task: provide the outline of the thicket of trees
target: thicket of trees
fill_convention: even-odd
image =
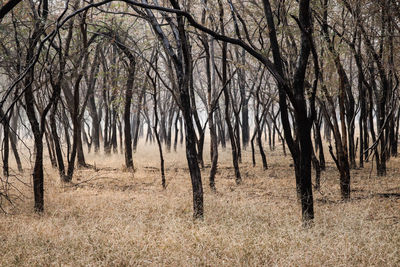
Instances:
[[[340,192],[343,200],[349,200],[351,191],[350,168],[363,168],[366,161],[375,161],[377,176],[386,176],[386,162],[397,155],[400,115],[399,94],[400,4],[394,0],[365,1],[342,0],[338,1],[320,0],[251,1],[219,0],[183,1],[173,0],[111,1],[77,0],[63,1],[33,0],[19,1],[11,0],[0,5],[0,69],[1,99],[0,106],[3,172],[1,199],[7,199],[7,178],[9,174],[10,146],[18,167],[23,171],[17,144],[27,136],[32,139],[34,152],[33,183],[35,211],[44,211],[43,184],[43,154],[46,149],[52,166],[58,169],[62,182],[72,182],[75,168],[90,168],[85,159],[85,153],[124,153],[126,168],[134,170],[134,155],[140,138],[147,143],[156,143],[159,147],[161,184],[165,189],[164,154],[176,151],[178,145],[184,145],[192,184],[194,217],[199,220],[204,216],[202,179],[200,169],[206,165],[203,156],[205,138],[209,135],[211,165],[208,180],[212,191],[218,190],[218,150],[228,148],[231,152],[236,184],[247,178],[240,173],[242,150],[251,149],[255,166],[259,156],[264,170],[269,168],[266,144],[272,151],[280,141],[285,155],[288,148],[292,158],[303,222],[307,225],[314,219],[313,189],[320,189],[319,177],[325,166],[324,141],[329,142],[329,152],[339,171]],[[312,165],[315,170],[315,182],[312,182]]]

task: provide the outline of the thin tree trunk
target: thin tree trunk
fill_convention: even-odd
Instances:
[[[65,174],[65,167],[63,159],[62,151],[61,149],[59,137],[57,131],[55,116],[56,111],[57,107],[56,103],[55,103],[50,114],[50,127],[51,131],[54,141],[55,152],[57,161],[57,164],[61,181],[65,182],[69,182]]]
[[[166,183],[164,165],[164,160],[162,146],[157,130],[159,120],[158,115],[157,106],[157,85],[155,80],[151,78],[151,77],[148,71],[147,75],[151,80],[153,84],[153,96],[154,106],[153,110],[155,119],[154,122],[154,126],[153,128],[158,147],[159,150],[160,162],[161,183],[164,190],[166,187]]]
[[[2,156],[3,160],[3,175],[6,177],[10,176],[9,175],[9,123],[8,116],[3,113],[3,111],[1,111],[1,117],[3,121],[2,123],[3,125],[3,134],[4,132],[3,139],[3,152]]]
[[[138,105],[136,117],[136,121],[135,126],[136,124],[133,140],[133,151],[137,152],[136,151],[138,142],[139,134],[140,117],[142,108],[142,104],[143,100],[145,97],[145,88],[144,86],[140,92],[138,99]]]
[[[17,164],[18,171],[21,172],[23,171],[21,160],[18,152],[17,143],[17,138],[15,132],[13,132],[17,130],[17,117],[14,118],[16,119],[12,118],[12,123],[11,121],[13,131],[9,133],[11,147]],[[14,122],[15,120],[15,124]]]
[[[236,184],[240,184],[242,181],[239,167],[238,158],[237,148],[236,144],[233,130],[230,117],[230,109],[229,111],[230,104],[230,100],[227,83],[227,43],[223,41],[222,46],[222,83],[225,101],[225,121],[227,125],[228,129],[229,137],[231,142],[232,158],[234,168],[235,172],[235,178]],[[224,27],[225,27],[223,19],[224,14],[222,5],[221,0],[219,0],[220,24],[220,29],[222,34],[224,35]]]

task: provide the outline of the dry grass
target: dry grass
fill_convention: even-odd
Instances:
[[[190,178],[187,171],[184,151],[167,154],[166,160],[168,188],[162,191],[158,169],[158,154],[155,147],[141,147],[135,157],[137,171],[133,174],[123,171],[123,156],[119,155],[109,157],[88,155],[88,162],[96,165],[97,170],[78,170],[74,180],[75,186],[64,186],[59,183],[57,172],[48,167],[45,180],[45,213],[41,216],[33,214],[31,197],[20,201],[10,215],[0,215],[0,266],[44,266],[51,265],[82,266],[125,266],[129,265],[170,266],[232,266],[243,265],[258,266],[262,265],[297,266],[400,266],[400,198],[386,197],[378,193],[400,193],[400,159],[389,161],[388,177],[376,179],[374,170],[369,178],[370,165],[365,169],[352,171],[352,202],[342,203],[339,198],[338,175],[332,163],[328,163],[327,171],[323,173],[321,193],[315,192],[316,221],[313,229],[302,229],[300,218],[300,209],[296,199],[293,171],[289,165],[291,157],[283,158],[280,151],[267,152],[270,169],[264,172],[260,166],[251,167],[249,152],[245,152],[241,170],[244,181],[243,185],[235,186],[229,151],[220,152],[220,169],[216,180],[218,193],[212,194],[207,186],[208,168],[203,171],[203,182],[205,190],[205,219],[201,222],[193,222],[192,215]],[[25,187],[27,197],[33,195]],[[28,171],[23,176],[28,179]]]

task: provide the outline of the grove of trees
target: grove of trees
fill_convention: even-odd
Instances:
[[[135,171],[134,154],[138,148],[138,142],[155,143],[159,149],[160,165],[160,185],[165,189],[164,153],[176,153],[178,146],[184,146],[193,193],[193,215],[196,220],[205,217],[202,180],[206,179],[213,192],[218,190],[218,153],[223,149],[230,150],[235,182],[239,186],[247,177],[241,172],[242,150],[252,150],[252,165],[260,164],[264,170],[269,169],[267,145],[271,151],[279,144],[292,160],[298,200],[304,225],[311,225],[314,218],[313,190],[320,190],[320,174],[325,170],[326,157],[332,157],[338,170],[341,196],[344,202],[351,199],[351,169],[364,168],[366,162],[373,162],[376,176],[386,176],[389,158],[397,156],[400,116],[399,74],[400,54],[400,3],[395,0],[366,1],[362,0],[252,0],[248,1],[222,0],[102,0],[8,0],[0,4],[0,106],[3,174],[0,198],[9,201],[6,182],[10,174],[9,161],[15,160],[19,171],[23,171],[19,149],[22,144],[34,150],[32,173],[35,212],[44,212],[44,153],[49,155],[51,166],[57,169],[62,182],[71,183],[76,168],[92,168],[85,160],[86,153],[123,153],[128,171]],[[205,168],[204,145],[210,145],[210,165],[208,178],[201,177],[201,169]]]

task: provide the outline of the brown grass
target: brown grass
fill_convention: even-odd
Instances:
[[[267,153],[270,169],[264,172],[261,166],[252,167],[250,153],[244,151],[244,162],[240,165],[244,182],[241,186],[235,186],[229,151],[221,152],[219,171],[216,181],[218,193],[214,194],[208,188],[208,167],[202,172],[205,191],[205,219],[201,222],[192,222],[191,188],[184,151],[167,154],[166,160],[168,188],[162,191],[159,172],[158,153],[155,147],[141,147],[134,157],[137,171],[133,174],[123,170],[123,156],[119,154],[111,157],[88,155],[87,161],[98,169],[79,170],[73,180],[74,184],[67,186],[60,184],[57,172],[49,167],[46,168],[45,188],[45,212],[43,216],[34,215],[30,189],[20,186],[27,197],[18,202],[10,215],[0,215],[0,266],[45,266],[49,265],[84,266],[126,266],[130,265],[167,266],[258,266],[262,265],[297,266],[400,266],[400,199],[380,193],[400,193],[400,159],[392,159],[389,163],[388,177],[376,178],[374,169],[370,178],[370,164],[365,169],[352,171],[352,200],[346,204],[340,201],[337,172],[332,162],[328,162],[327,171],[322,174],[322,192],[314,192],[316,213],[315,226],[311,229],[302,229],[300,209],[296,199],[293,171],[290,165],[290,156],[283,158],[280,150]],[[27,180],[30,174],[27,170],[23,176]]]

